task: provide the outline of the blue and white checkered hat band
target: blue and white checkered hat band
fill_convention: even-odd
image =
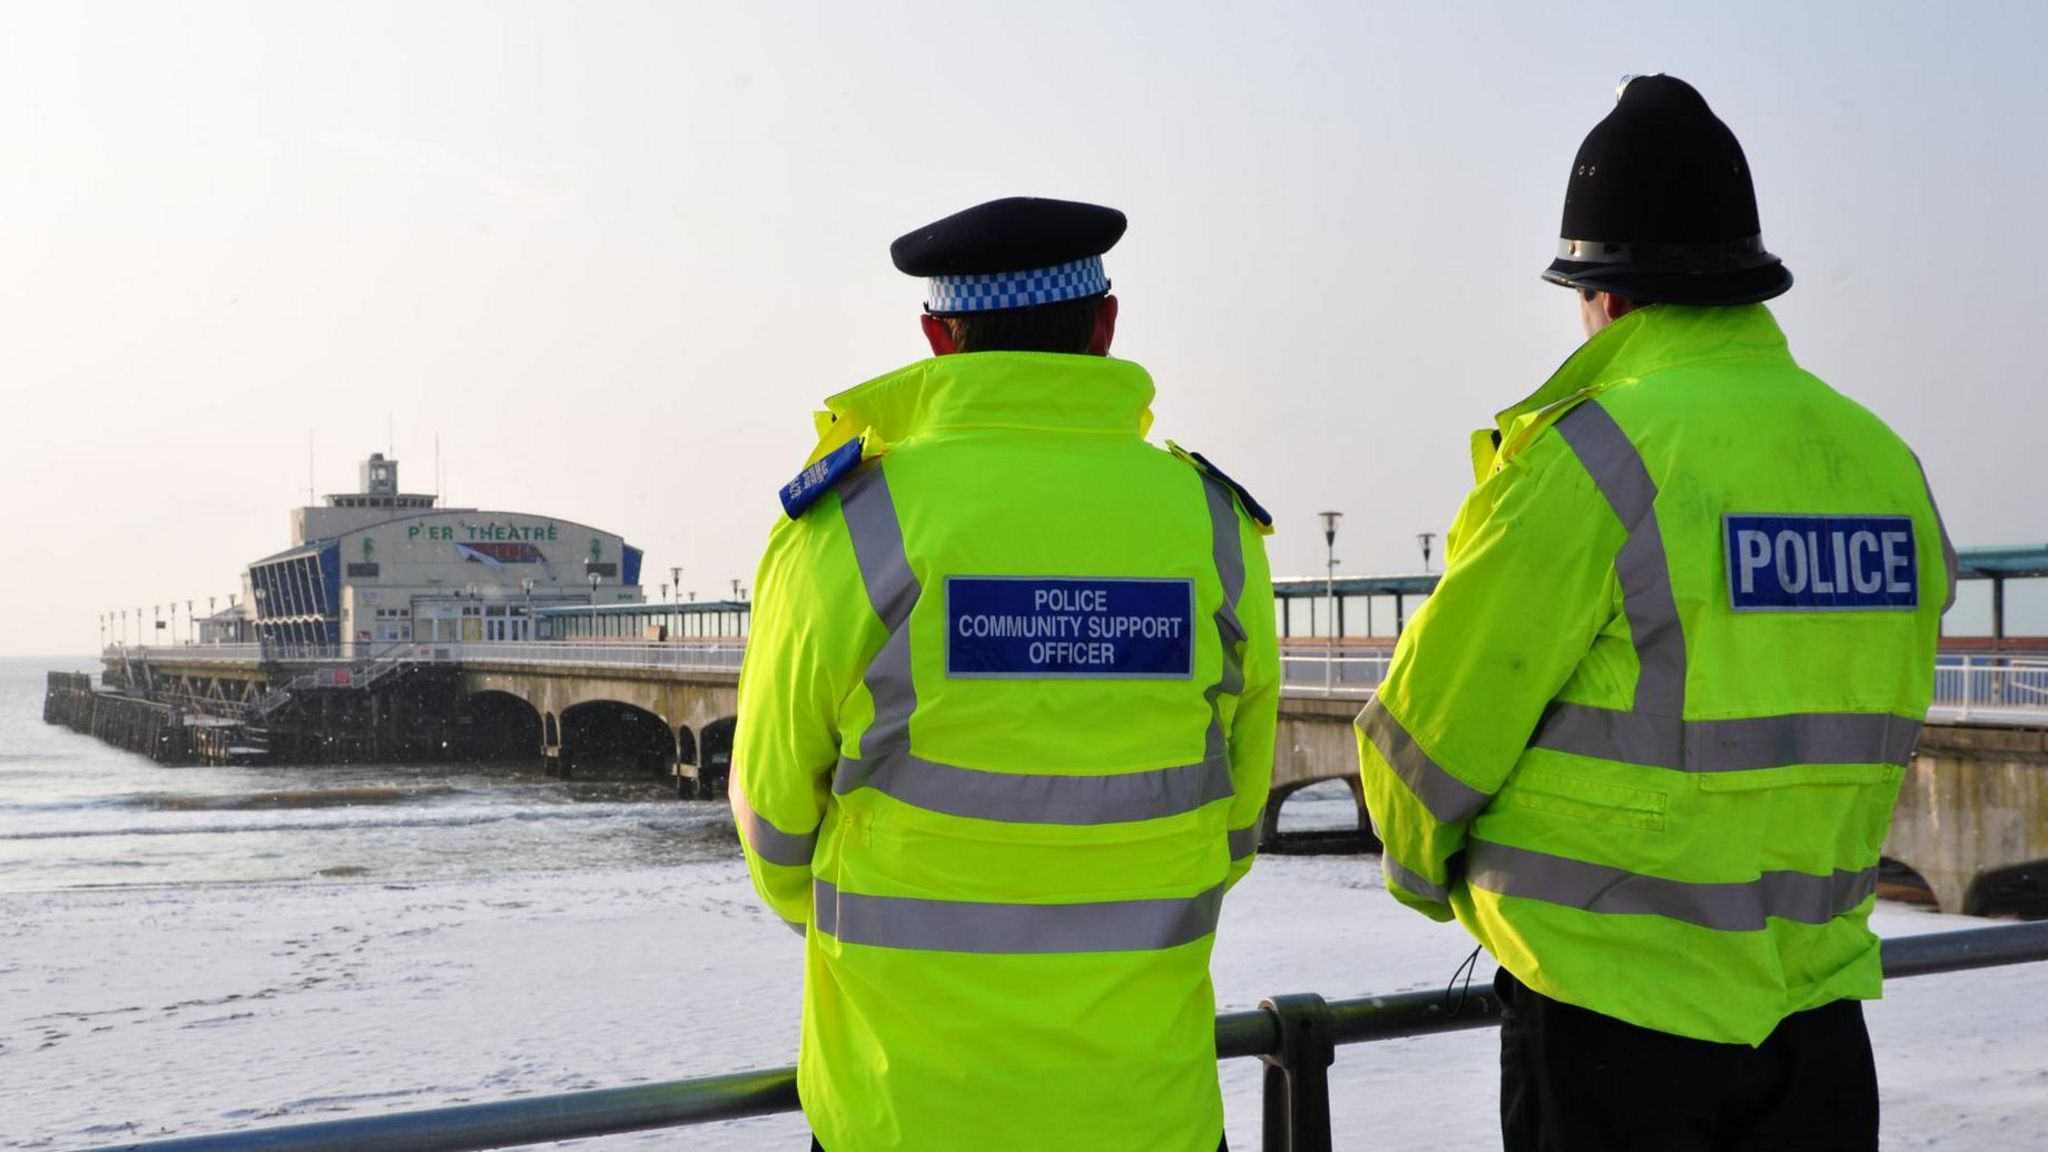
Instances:
[[[1099,255],[1051,267],[1014,272],[929,277],[928,311],[935,313],[969,313],[1047,305],[1108,292],[1109,285]]]

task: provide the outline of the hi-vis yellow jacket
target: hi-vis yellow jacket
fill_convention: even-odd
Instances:
[[[783,493],[787,509],[761,565],[741,692],[730,797],[756,887],[773,910],[806,936],[806,977],[799,1088],[809,1122],[831,1152],[879,1149],[1214,1149],[1222,1132],[1208,963],[1223,892],[1249,868],[1272,770],[1279,674],[1270,585],[1257,504],[1197,458],[1146,444],[1152,381],[1134,363],[1089,356],[978,352],[923,361],[829,399],[813,464]]]
[[[1953,558],[1916,457],[1880,420],[1797,367],[1764,306],[1717,309],[1657,305],[1626,316],[1588,341],[1542,389],[1473,441],[1477,483],[1447,537],[1447,572],[1400,642],[1390,676],[1358,721],[1365,793],[1385,846],[1383,870],[1395,896],[1440,920],[1456,915],[1509,971],[1542,994],[1655,1030],[1717,1042],[1761,1043],[1784,1016],[1840,999],[1880,995],[1879,943],[1867,928],[1879,857],[1900,780],[1931,696],[1939,616],[1952,598]]]

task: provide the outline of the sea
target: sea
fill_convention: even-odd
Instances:
[[[0,658],[0,893],[143,885],[265,884],[354,878],[381,883],[683,864],[734,857],[739,851],[725,804],[679,802],[671,789],[651,780],[554,780],[531,768],[475,763],[321,766],[167,767],[40,719],[47,671],[98,672],[93,658]]]
[[[40,719],[47,671],[98,672],[92,657],[0,658],[0,893],[143,885],[264,884],[360,879],[372,883],[404,883],[524,874],[684,865],[735,858],[739,848],[725,803],[680,801],[662,782],[635,780],[556,780],[531,767],[483,763],[167,767]],[[1356,827],[1348,791],[1340,784],[1305,790],[1287,803],[1284,830]]]

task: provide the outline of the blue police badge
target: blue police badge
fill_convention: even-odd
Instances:
[[[1729,515],[1724,517],[1725,559],[1731,607],[1737,611],[1782,611],[1909,610],[1917,607],[1919,587],[1916,540],[1912,518],[1898,515]]]
[[[780,490],[779,496],[786,513],[791,520],[799,519],[819,499],[855,469],[862,461],[862,443],[857,439],[841,446],[806,468]]]

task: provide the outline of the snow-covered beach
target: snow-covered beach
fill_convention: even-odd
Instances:
[[[64,1148],[684,1077],[791,1063],[797,1030],[799,943],[757,906],[738,860],[723,863],[399,884],[368,881],[192,886],[19,894],[0,897],[0,1146]],[[1884,1081],[1886,1148],[2048,1149],[2048,965],[1899,980],[1870,1012]],[[1461,931],[1407,914],[1384,895],[1370,859],[1266,858],[1228,903],[1215,966],[1220,1006],[1241,1009],[1274,992],[1312,989],[1334,997],[1443,985],[1469,948]],[[1398,1149],[1480,1149],[1495,1144],[1494,1034],[1482,1031],[1343,1048],[1332,1076],[1339,1146]],[[796,1116],[604,1139],[605,1147],[802,1148],[803,1127]],[[1259,1078],[1256,1062],[1234,1061],[1223,1067],[1233,1145],[1256,1147]],[[1887,934],[1947,929],[1975,922],[1883,905],[1878,921]]]

